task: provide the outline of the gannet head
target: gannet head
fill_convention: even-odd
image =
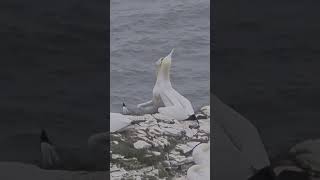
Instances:
[[[174,49],[172,49],[170,53],[165,57],[161,60],[162,67],[163,66],[170,66],[171,65],[172,55],[174,51]]]
[[[156,66],[156,73],[158,77],[159,72],[162,71],[162,74],[168,74],[166,75],[167,77],[171,66],[171,58],[174,51],[174,49],[172,49],[170,53],[165,57],[161,57],[158,61],[157,60],[155,64]]]
[[[155,64],[158,69],[161,65],[166,64],[171,64],[172,55],[174,51],[174,49],[172,49],[170,53],[165,57],[161,57],[158,61],[157,60]]]

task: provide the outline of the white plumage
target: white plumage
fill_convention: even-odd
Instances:
[[[160,113],[178,120],[184,120],[188,118],[193,115],[194,115],[194,111],[190,101],[179,93],[172,87],[170,79],[170,72],[172,56],[174,49],[165,57],[160,59],[156,62],[157,68],[157,78],[156,83],[153,89],[153,96],[152,100],[138,105],[138,108],[142,110],[147,113],[151,113],[157,111]]]
[[[205,164],[210,165],[210,144],[208,143],[203,143],[199,145],[194,149],[192,154],[194,162],[197,164]]]
[[[187,180],[200,180],[198,179],[205,180],[210,180],[210,146],[209,142],[207,143],[203,143],[195,147],[192,154],[193,159],[196,164],[189,168],[187,172]]]
[[[205,165],[194,165],[188,169],[187,174],[187,180],[210,180],[210,167],[209,167]]]

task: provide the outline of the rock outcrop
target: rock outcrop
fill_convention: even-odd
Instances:
[[[111,134],[110,138],[112,158],[111,156],[110,173],[111,179],[115,180],[126,179],[142,179],[146,178],[151,179],[165,179],[170,178],[181,179],[185,179],[188,169],[195,164],[192,157],[193,148],[202,143],[207,143],[210,139],[210,106],[206,106],[196,113],[199,121],[199,125],[196,121],[180,121],[158,114],[149,114],[141,116],[131,116],[127,115],[126,117],[132,120],[132,124],[120,132],[112,133]]]

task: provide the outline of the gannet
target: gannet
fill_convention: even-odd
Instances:
[[[189,168],[187,172],[187,180],[199,180],[197,179],[205,180],[209,180],[210,178],[210,146],[209,142],[207,143],[202,143],[196,146],[193,151],[192,154],[193,160],[196,164]]]
[[[202,143],[200,144],[194,148],[193,153],[192,151],[192,156],[195,163],[198,164],[205,164],[210,165],[210,144],[208,143]]]
[[[138,108],[146,113],[153,113],[158,111],[160,113],[178,120],[196,120],[193,108],[189,100],[180,94],[172,87],[170,79],[170,72],[172,55],[175,49],[171,49],[173,50],[165,57],[160,59],[156,62],[157,74],[157,79],[155,85],[153,89],[153,95],[152,100],[138,105]]]
[[[210,180],[210,167],[209,167],[205,165],[196,165],[198,164],[194,165],[188,169],[187,174],[187,180]]]

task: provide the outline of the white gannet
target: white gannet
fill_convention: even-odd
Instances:
[[[210,146],[209,142],[207,143],[202,143],[196,146],[193,151],[192,154],[193,160],[196,164],[189,168],[187,172],[187,180],[199,180],[197,179],[205,180],[209,180],[210,178]]]
[[[47,169],[57,167],[57,166],[59,162],[59,158],[54,146],[53,145],[49,139],[45,130],[42,130],[40,138],[41,148],[41,165],[42,167]]]
[[[155,85],[153,89],[153,97],[150,101],[138,105],[139,109],[146,113],[151,113],[158,112],[167,116],[169,116],[178,120],[186,120],[190,119],[196,120],[193,108],[189,100],[180,94],[174,89],[172,87],[170,79],[170,72],[172,55],[174,50],[173,48],[172,51],[165,57],[160,59],[156,62],[157,70],[157,79]]]
[[[127,115],[130,113],[130,112],[127,107],[125,103],[123,101],[122,108],[122,114]]]
[[[131,124],[132,120],[131,120],[127,117],[126,116],[119,113],[110,113],[110,132],[113,132],[120,131],[125,128]]]
[[[188,169],[187,174],[187,180],[210,180],[210,167],[209,167],[205,165],[196,165],[198,164],[194,165]]]
[[[193,153],[192,151],[192,156],[195,163],[198,164],[205,164],[210,165],[210,144],[208,143],[202,143],[200,144],[194,148]]]

